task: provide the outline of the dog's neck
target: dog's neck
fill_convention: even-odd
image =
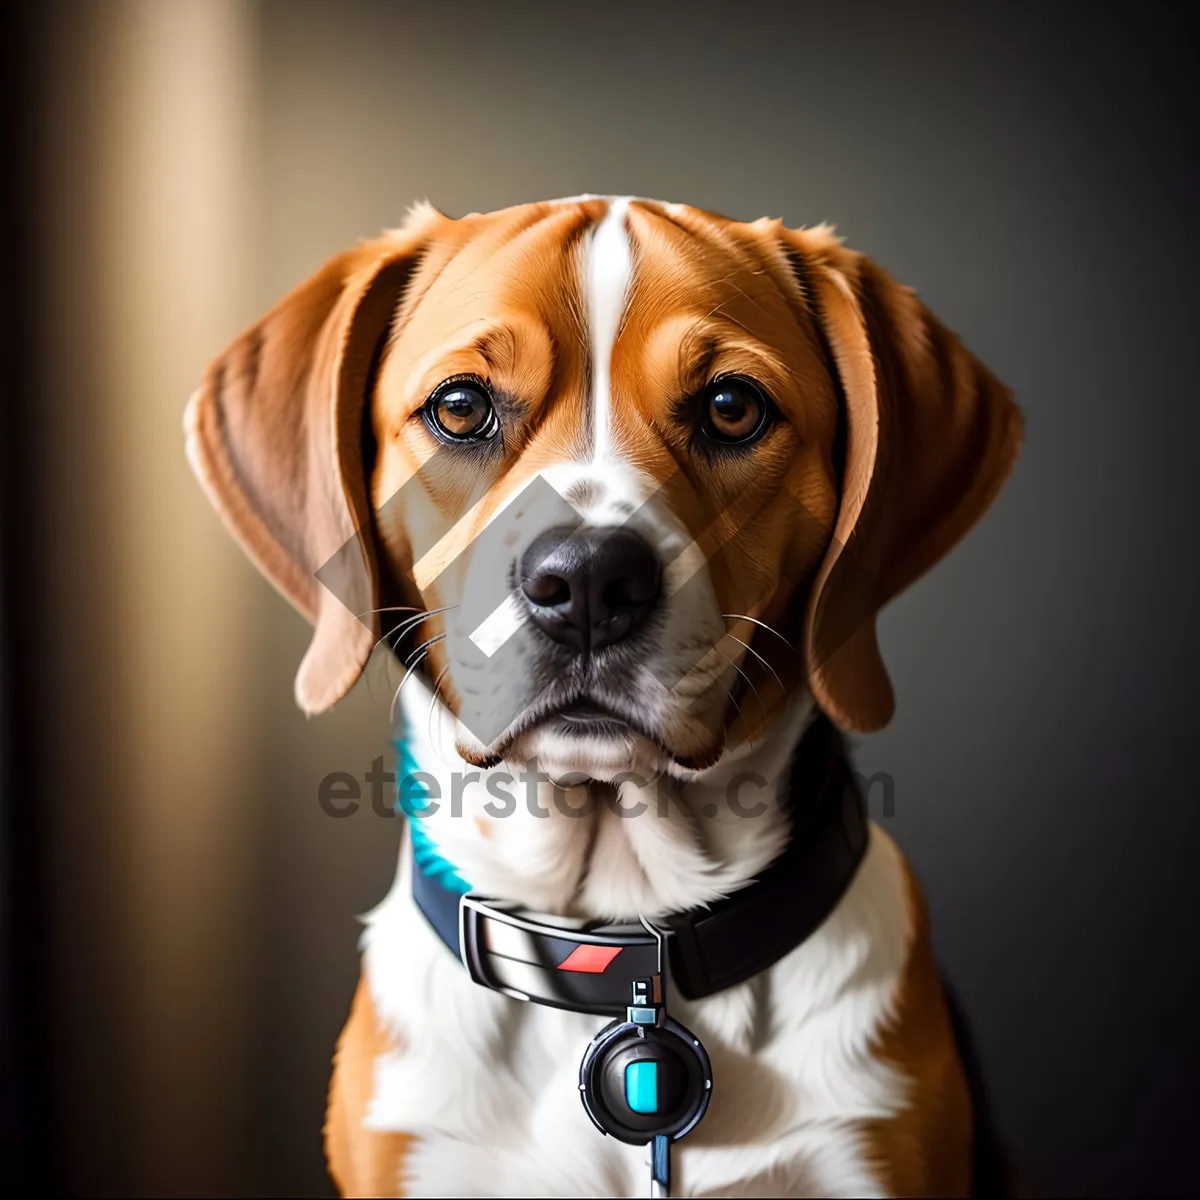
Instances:
[[[454,751],[454,716],[413,677],[404,692],[402,737],[410,760],[437,784],[429,793],[436,801],[420,819],[422,832],[474,891],[543,912],[617,920],[684,911],[725,896],[750,882],[786,845],[790,830],[786,792],[791,754],[814,714],[810,696],[797,697],[765,736],[728,752],[715,766],[681,780],[661,774],[638,775],[635,768],[614,783],[555,784],[532,763],[504,762],[487,771],[471,766]]]

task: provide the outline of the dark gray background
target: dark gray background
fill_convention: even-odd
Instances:
[[[895,815],[882,821],[910,857],[927,891],[937,951],[971,1018],[1000,1126],[1033,1193],[1134,1195],[1192,1190],[1200,1042],[1193,914],[1199,897],[1195,739],[1200,730],[1194,507],[1200,428],[1195,380],[1197,241],[1195,27],[1184,6],[893,4],[580,5],[317,3],[274,0],[258,9],[258,289],[264,307],[341,247],[392,223],[420,196],[453,215],[583,191],[630,193],[686,202],[738,217],[782,216],[789,225],[827,221],[919,294],[1015,392],[1027,418],[1026,446],[1006,491],[965,544],[887,610],[880,633],[899,703],[892,726],[858,744],[858,763],[895,779]],[[241,1150],[205,1176],[161,1170],[157,1186],[306,1193],[328,1189],[318,1142],[330,1053],[356,978],[355,921],[390,885],[399,829],[367,814],[335,823],[317,809],[316,782],[331,769],[365,770],[386,744],[380,703],[363,690],[328,717],[308,723],[290,705],[291,675],[308,633],[265,584],[255,585],[247,685],[255,690],[257,769],[239,785],[254,813],[254,911],[244,914],[252,944],[250,1107]],[[80,1191],[129,1187],[120,1156],[95,1151],[121,1119],[96,1116],[110,1098],[104,1082],[86,1078],[68,1135],[69,1176]]]

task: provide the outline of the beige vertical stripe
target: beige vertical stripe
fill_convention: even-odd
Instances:
[[[244,776],[250,717],[241,671],[251,573],[209,509],[183,460],[180,414],[209,357],[253,317],[254,23],[244,0],[109,0],[58,5],[49,42],[47,158],[45,375],[57,414],[47,425],[59,442],[46,448],[51,521],[62,537],[53,645],[63,700],[57,731],[63,742],[63,791],[79,803],[54,817],[52,847],[60,895],[54,921],[67,1057],[75,1078],[89,1080],[89,1053],[98,1065],[77,1104],[89,1105],[88,1123],[107,1119],[117,1173],[144,1192],[221,1191],[234,1173],[249,1100],[247,1066],[252,815],[232,781]],[[108,1096],[120,1114],[95,1116]]]

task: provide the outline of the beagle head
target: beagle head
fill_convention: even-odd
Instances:
[[[325,710],[349,689],[384,636],[456,716],[458,751],[471,763],[532,760],[605,779],[640,764],[679,773],[703,768],[779,720],[790,696],[805,690],[843,728],[871,731],[889,720],[894,699],[874,634],[878,608],[937,561],[985,511],[1009,472],[1020,442],[1020,415],[1005,389],[911,293],[824,228],[788,230],[777,219],[741,223],[684,205],[588,196],[451,219],[423,205],[397,230],[340,255],[300,286],[213,363],[187,411],[188,456],[213,502],[256,563],[316,628],[296,681],[297,702],[309,713]]]

